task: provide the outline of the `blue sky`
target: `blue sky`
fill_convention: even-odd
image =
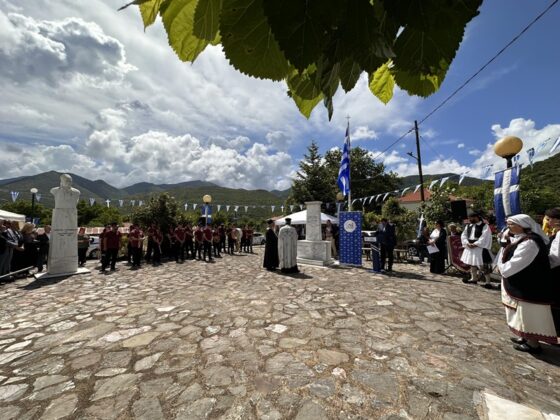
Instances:
[[[92,0],[88,2],[36,0],[0,1],[0,82],[3,87],[3,105],[0,109],[0,145],[7,159],[18,161],[17,165],[0,165],[0,178],[29,175],[49,170],[69,171],[93,179],[103,179],[120,188],[137,182],[169,183],[203,178],[227,187],[278,189],[287,188],[311,139],[317,140],[322,153],[343,143],[347,115],[351,116],[352,143],[370,150],[374,157],[440,103],[548,5],[550,0],[485,0],[480,15],[469,24],[464,41],[440,91],[425,100],[397,91],[393,100],[385,107],[368,90],[365,74],[350,94],[336,93],[334,118],[329,123],[324,107],[318,106],[307,121],[287,96],[285,84],[244,77],[229,66],[219,47],[210,47],[192,64],[181,63],[168,46],[160,21],[144,32],[137,8],[116,12],[122,0]],[[504,165],[488,146],[503,135],[518,135],[528,148],[560,136],[559,93],[560,49],[554,40],[558,39],[557,24],[560,19],[560,4],[556,6],[449,103],[420,126],[425,174],[452,172],[481,176],[485,166],[493,163],[496,170]],[[412,134],[378,158],[400,175],[416,174],[416,163],[405,154],[415,150]],[[547,157],[544,152],[536,160]]]

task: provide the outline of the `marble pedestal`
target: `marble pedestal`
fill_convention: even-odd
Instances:
[[[35,279],[41,279],[43,280],[52,278],[63,277],[80,274],[90,273],[90,270],[84,267],[79,267],[74,271],[70,272],[52,273],[47,272],[37,273],[34,276]]]
[[[333,264],[334,260],[331,256],[331,244],[327,241],[322,241],[298,240],[297,259],[298,264],[304,264],[322,266],[327,266]]]
[[[331,247],[330,242],[322,240],[321,217],[321,201],[313,201],[311,202],[306,202],[307,215],[306,224],[306,240],[298,240],[297,257],[297,263],[323,266],[331,265],[334,261],[331,256]]]

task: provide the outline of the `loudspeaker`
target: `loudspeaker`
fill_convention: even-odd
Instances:
[[[452,214],[454,221],[462,221],[467,218],[467,210],[466,201],[464,200],[458,200],[454,201],[450,201]]]

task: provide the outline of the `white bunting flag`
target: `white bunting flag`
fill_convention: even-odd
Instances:
[[[556,140],[555,142],[549,151],[549,155],[552,155],[560,145],[560,135]]]
[[[184,206],[184,210],[187,211],[188,209],[188,203],[185,203]]]
[[[139,200],[138,205],[141,206],[145,203],[141,200]]]
[[[386,199],[390,194],[388,191],[387,193],[385,193],[384,197],[383,195],[383,200],[381,201],[385,201]]]
[[[440,184],[440,189],[449,179],[449,177],[444,177],[443,179],[442,177]]]
[[[528,157],[529,163],[531,167],[532,170],[533,168],[535,152],[535,149],[533,148],[531,148],[527,150]]]
[[[197,205],[195,202],[193,205],[193,210],[196,210]]]
[[[95,202],[95,198],[89,198],[90,207],[91,206],[93,206]]]
[[[420,189],[421,185],[422,184],[417,184],[419,185],[416,185],[414,192],[415,193]]]
[[[11,191],[11,197],[13,202],[15,202],[17,199],[19,195],[19,192],[15,191]]]
[[[36,197],[37,202],[40,202],[42,195],[38,193],[37,192]]]
[[[109,208],[110,206],[110,204],[111,200],[107,199],[106,201],[105,199],[106,207]]]
[[[512,160],[513,162],[514,167],[516,168],[517,176],[519,176],[521,168],[520,163],[520,158],[522,157],[518,154],[519,155],[514,156]]]
[[[379,200],[382,196],[382,194],[377,194],[379,195],[376,195],[375,201],[378,202],[376,201],[380,201]]]
[[[284,206],[283,204],[280,208],[282,213],[284,212]]]
[[[370,196],[369,199],[368,204],[372,204],[371,203],[374,198],[374,196]]]
[[[234,212],[238,212],[239,206],[234,206]]]
[[[467,174],[469,171],[462,173],[459,180],[458,184],[461,185],[461,184],[465,178]]]
[[[410,188],[411,187],[407,187],[404,189],[403,190],[401,194],[401,197],[405,195],[406,193]]]
[[[122,208],[124,204],[124,200],[120,199],[118,200],[119,204],[119,208],[120,207]]]
[[[230,206],[231,205],[226,205],[226,212],[229,212]]]
[[[432,190],[433,186],[440,181],[438,180],[432,180],[428,188],[430,190]]]
[[[222,205],[217,205],[217,211],[219,212],[221,209]]]
[[[136,200],[131,200],[130,202],[132,207],[134,207],[136,202]]]
[[[294,205],[290,205],[289,208],[290,206],[290,212],[293,212]]]
[[[303,210],[305,206],[304,204],[300,204],[299,206],[301,211],[302,210]]]
[[[360,199],[354,199],[353,201],[352,199],[352,204],[353,204]]]
[[[271,211],[274,212],[275,208],[275,207],[273,204],[271,207]]]
[[[491,164],[484,167],[483,176],[483,177],[481,178],[486,179],[490,176],[492,170],[493,164]]]
[[[248,206],[244,206],[244,207],[246,214],[248,210]]]

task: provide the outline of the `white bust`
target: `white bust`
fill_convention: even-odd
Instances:
[[[60,187],[56,187],[51,189],[51,194],[53,194],[55,199],[55,208],[60,209],[67,208],[76,209],[76,208],[80,194],[80,191],[72,187],[72,179],[70,175],[66,174],[62,174],[60,177]]]

